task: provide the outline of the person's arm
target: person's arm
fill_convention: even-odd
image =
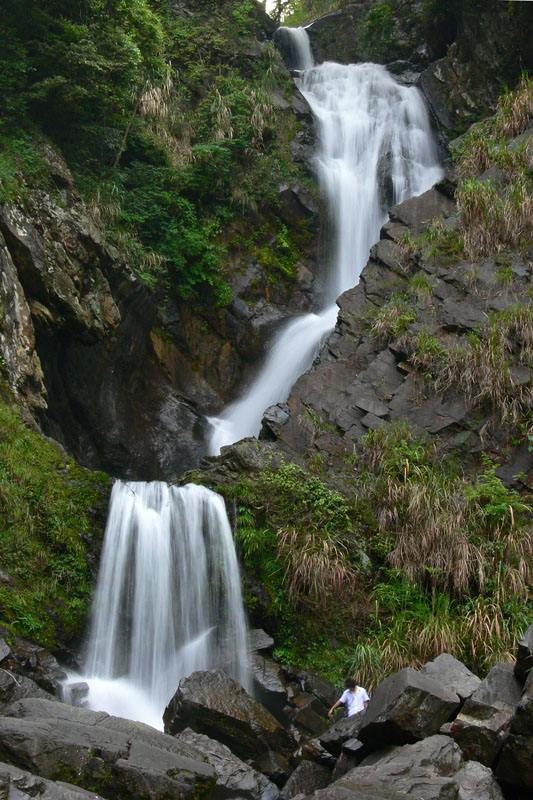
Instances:
[[[364,708],[366,709],[368,707],[369,701],[367,700],[365,701],[364,702]]]
[[[339,699],[331,708],[328,712],[328,717],[330,717],[335,709],[341,704],[341,700]]]

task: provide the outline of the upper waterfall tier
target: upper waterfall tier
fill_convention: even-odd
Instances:
[[[246,687],[250,684],[247,663],[247,632],[242,603],[240,576],[230,527],[222,497],[193,483],[179,489],[161,482],[141,483],[117,481],[113,488],[97,586],[93,605],[84,676],[90,687],[89,702],[91,707],[161,727],[164,708],[175,691],[180,679],[196,670],[222,667]]]
[[[264,410],[271,405],[285,400],[298,377],[310,367],[324,339],[336,320],[336,297],[356,284],[367,261],[370,248],[377,239],[390,207],[430,188],[441,176],[426,108],[417,89],[398,84],[384,67],[374,64],[342,65],[328,62],[318,66],[307,68],[296,82],[310,106],[317,121],[319,144],[316,156],[316,169],[328,208],[327,235],[328,262],[325,266],[323,308],[318,314],[305,315],[286,323],[273,340],[271,349],[254,381],[241,398],[225,409],[219,417],[208,418],[213,428],[208,451],[217,455],[221,447],[245,437],[258,435]],[[282,37],[291,39],[294,64],[313,64],[305,30],[284,28]]]

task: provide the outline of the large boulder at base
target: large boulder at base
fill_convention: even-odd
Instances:
[[[245,759],[255,759],[271,750],[282,755],[289,755],[294,748],[294,740],[272,714],[246,692],[243,687],[221,670],[196,671],[180,681],[177,691],[164,712],[165,733],[176,734],[188,727],[199,733],[203,733],[225,744],[239,757]]]
[[[522,693],[522,686],[513,674],[513,664],[501,663],[494,666],[471,697],[467,700],[463,708],[451,726],[451,734],[462,750],[466,758],[475,760],[489,766],[493,763],[507,736]]]
[[[215,771],[217,778],[215,793],[217,798],[246,798],[252,800],[277,800],[279,793],[277,786],[260,773],[235,756],[228,747],[204,735],[199,734],[188,728],[174,737],[180,746],[184,747],[191,756],[202,760],[206,759]]]
[[[463,701],[472,695],[481,684],[481,680],[476,676],[463,664],[451,655],[444,652],[434,660],[426,664],[421,668],[420,673],[438,682],[444,687],[450,691],[458,695]]]
[[[490,770],[477,762],[468,762],[463,766],[461,750],[449,737],[436,735],[411,745],[390,748],[375,753],[365,759],[362,764],[325,789],[314,793],[311,797],[317,800],[360,800],[368,798],[401,798],[410,797],[419,800],[487,800],[503,800],[503,796]]]
[[[318,737],[321,745],[334,756],[339,756],[341,752],[342,746],[346,741],[357,738],[359,730],[363,723],[365,714],[363,712],[348,717],[343,717],[334,721],[334,723],[322,734]]]
[[[525,681],[533,666],[533,624],[531,624],[518,644],[517,656],[514,671],[517,678],[522,681]]]
[[[109,800],[165,800],[169,797],[196,798],[209,793],[215,784],[216,776],[212,767],[205,761],[189,757],[176,740],[142,723],[111,717],[104,712],[96,712],[42,699],[20,700],[7,711],[14,716],[0,717],[0,759],[52,781],[65,781],[93,790]]]
[[[511,723],[510,733],[503,746],[497,765],[496,774],[499,779],[511,785],[526,788],[533,788],[533,673],[530,673],[521,699],[517,707],[515,715]]]
[[[391,744],[406,744],[437,733],[442,725],[456,712],[460,705],[459,697],[432,679],[419,673],[408,667],[390,676],[375,689],[365,713],[358,737],[364,744],[373,749]]]
[[[0,797],[10,800],[28,800],[33,797],[42,800],[101,800],[101,796],[77,786],[63,782],[55,782],[47,780],[8,764],[0,763]]]
[[[331,771],[326,767],[311,761],[303,760],[290,777],[280,793],[280,800],[290,800],[300,793],[309,794],[317,789],[321,789],[327,786],[331,779]]]

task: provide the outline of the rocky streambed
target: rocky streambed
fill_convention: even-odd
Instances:
[[[11,645],[0,638],[0,791],[7,799],[36,797],[48,800],[114,799],[227,798],[258,800],[321,800],[390,800],[402,798],[481,800],[520,800],[530,796],[533,781],[533,624],[519,644],[515,663],[497,663],[482,681],[451,655],[444,653],[418,670],[407,668],[391,675],[374,689],[368,709],[360,714],[327,722],[327,710],[339,694],[336,688],[321,678],[277,662],[268,655],[274,642],[261,631],[254,632],[251,657],[255,678],[265,701],[284,715],[285,725],[222,670],[197,671],[181,681],[164,714],[164,734],[147,725],[83,708],[83,686],[78,687],[79,707],[60,701],[63,673],[53,655],[39,646],[17,638]]]

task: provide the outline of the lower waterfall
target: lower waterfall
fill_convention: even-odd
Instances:
[[[310,367],[329,331],[334,327],[337,315],[336,297],[355,285],[391,206],[429,189],[443,175],[438,162],[426,108],[418,89],[397,83],[384,67],[374,64],[342,65],[328,62],[312,68],[311,53],[305,29],[281,28],[278,37],[291,40],[291,65],[305,71],[296,82],[311,108],[317,123],[319,144],[316,156],[316,169],[327,204],[330,230],[328,237],[329,261],[322,307],[317,313],[291,318],[274,337],[270,350],[254,381],[241,397],[222,411],[219,416],[207,418],[212,428],[208,447],[210,454],[217,455],[222,447],[245,437],[258,435],[264,411],[271,405],[286,400],[296,379]]]
[[[143,483],[117,481],[113,487],[82,675],[71,676],[70,682],[83,680],[89,685],[87,706],[119,716],[139,720],[161,729],[163,712],[181,678],[196,670],[222,667],[245,687],[250,688],[248,664],[248,637],[242,602],[240,575],[230,526],[222,497],[205,488],[192,484],[179,488],[160,482]]]

